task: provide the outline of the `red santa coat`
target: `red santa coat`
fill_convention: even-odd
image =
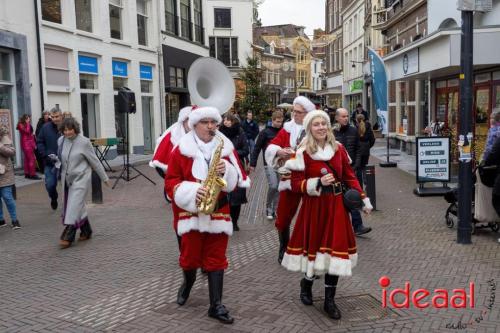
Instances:
[[[322,169],[327,169],[328,173],[332,173],[324,161],[328,161],[345,183],[350,187],[362,193],[362,190],[350,164],[350,160],[346,150],[341,144],[337,142],[337,151],[328,145],[311,156],[302,148],[297,151],[295,158],[286,162],[286,167],[292,171],[291,180],[291,191],[302,194],[302,204],[297,219],[282,265],[289,270],[306,272],[308,276],[324,274],[343,276],[352,276],[352,268],[357,264],[357,257],[356,242],[348,212],[344,207],[342,194],[336,195],[332,193],[322,193],[318,185],[319,179],[323,176]]]
[[[281,176],[278,188],[280,195],[277,210],[277,217],[275,223],[276,228],[281,232],[289,227],[297,211],[301,198],[301,194],[291,192],[290,176]],[[284,127],[279,131],[275,138],[271,141],[266,149],[265,154],[266,163],[270,166],[275,166],[277,161],[277,153],[280,149],[289,148],[295,149],[297,143],[296,141],[302,127],[297,125],[292,121],[285,123]]]
[[[150,161],[149,165],[154,168],[157,167],[161,169],[166,173],[171,154],[174,148],[178,143],[181,138],[186,132],[182,123],[183,122],[177,122],[167,129],[157,140],[155,149],[152,160]]]

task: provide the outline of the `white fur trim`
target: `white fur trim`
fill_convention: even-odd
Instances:
[[[364,208],[365,208],[371,211],[372,209],[373,211],[373,207],[371,203],[369,198],[367,197],[362,200],[364,204]]]
[[[177,123],[178,123],[182,124],[189,116],[189,115],[192,110],[192,106],[189,106],[182,108],[179,112]]]
[[[293,102],[294,105],[297,104],[302,106],[306,112],[310,112],[315,110],[316,108],[316,107],[307,97],[303,96],[299,96],[295,98]]]
[[[295,156],[295,157],[290,159],[286,161],[284,167],[289,170],[297,171],[301,171],[305,170],[305,165],[303,153],[305,149],[301,148],[296,151]]]
[[[190,128],[193,129],[195,124],[196,124],[201,120],[207,118],[215,120],[218,124],[220,124],[222,120],[220,112],[217,108],[213,107],[201,107],[194,110],[192,110],[189,114],[189,119],[188,123]]]
[[[229,155],[229,158],[232,164],[237,172],[238,178],[238,187],[245,188],[249,188],[251,183],[250,179],[249,178],[245,173],[244,175],[244,170],[241,169],[239,160],[237,156],[236,157],[237,152],[233,150],[233,153]]]
[[[177,188],[174,194],[174,200],[175,204],[184,210],[193,213],[197,213],[198,211],[196,204],[196,196],[198,189],[203,185],[195,182],[186,181],[182,181]]]
[[[160,162],[157,160],[153,160],[149,162],[149,166],[153,168],[155,168],[157,167],[164,171],[166,174],[167,168],[168,170],[168,165],[165,164]]]
[[[291,180],[289,179],[287,180],[280,180],[278,186],[278,190],[279,192],[289,190],[291,190]]]
[[[178,144],[181,154],[185,156],[193,158],[198,156],[198,153],[202,153],[199,149],[196,141],[194,135],[194,131],[191,131],[185,135],[181,137]],[[224,145],[222,153],[222,157],[226,157],[230,155],[233,151],[234,147],[231,141],[225,136],[221,132],[217,131],[217,136],[224,140]]]
[[[251,184],[251,179],[247,176],[248,177],[244,180],[239,180],[238,182],[238,186],[242,188],[250,188]]]
[[[226,168],[225,174],[224,174],[223,178],[226,182],[226,186],[222,190],[229,193],[235,189],[238,182],[238,174],[236,169],[237,167],[233,166],[229,161],[225,160],[223,160],[225,164]]]
[[[280,146],[274,144],[270,144],[266,149],[264,154],[267,165],[274,168],[277,160],[277,152],[282,149]]]
[[[311,196],[320,196],[321,194],[321,188],[318,190],[316,189],[318,182],[320,178],[319,177],[315,177],[313,178],[308,178],[306,184],[307,194]]]
[[[297,139],[301,133],[304,128],[303,125],[296,124],[294,120],[285,123],[283,127],[284,128],[286,132],[290,134],[289,142],[290,148],[291,146],[294,150],[298,145],[296,141],[297,141]]]
[[[181,236],[186,233],[193,230],[197,230],[201,232],[213,233],[214,234],[220,233],[224,233],[230,236],[233,234],[233,226],[230,221],[222,220],[212,220],[209,215],[198,214],[200,215],[198,217],[194,216],[188,219],[183,219],[179,220],[177,232],[179,236]]]
[[[171,126],[171,137],[170,139],[173,146],[176,146],[179,142],[182,137],[186,134],[186,130],[185,130],[183,125],[182,122],[181,123],[177,123]]]
[[[306,130],[309,126],[309,124],[314,118],[318,117],[322,117],[325,121],[330,122],[330,118],[328,114],[325,112],[321,110],[314,110],[310,112],[308,112],[303,121],[303,125]]]
[[[342,276],[352,276],[352,269],[357,263],[357,254],[349,255],[349,259],[344,259],[332,256],[328,254],[318,252],[314,261],[309,261],[306,255],[291,255],[286,252],[282,261],[282,266],[291,271],[300,271],[306,273],[307,276],[327,274]]]
[[[330,161],[335,154],[335,152],[330,144],[326,144],[324,149],[320,147],[318,147],[318,151],[310,157],[314,160],[321,161]]]

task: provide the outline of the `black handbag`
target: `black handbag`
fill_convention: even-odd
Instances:
[[[338,175],[335,169],[330,165],[328,161],[324,161],[328,167],[333,173],[336,179],[341,185],[341,191],[343,198],[344,207],[350,211],[360,209],[363,207],[363,204],[360,193],[357,190],[349,188],[349,186],[344,182],[342,180]],[[334,184],[331,186],[335,188]]]
[[[482,164],[481,163],[478,167],[478,171],[481,182],[486,186],[491,188],[494,186],[495,180],[497,176],[497,166],[495,165],[486,166]]]

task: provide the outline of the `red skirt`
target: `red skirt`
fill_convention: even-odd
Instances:
[[[282,262],[283,266],[289,270],[305,272],[308,276],[327,274],[342,276],[351,276],[357,261],[356,241],[349,215],[343,204],[342,195],[324,194],[319,197],[314,197],[307,195],[302,196],[302,205],[285,255]]]

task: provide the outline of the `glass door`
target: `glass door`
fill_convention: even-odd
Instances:
[[[97,131],[96,121],[97,115],[96,108],[97,104],[96,99],[97,95],[88,93],[81,93],[82,125],[83,135],[89,138],[98,138]]]
[[[142,96],[142,110],[143,126],[144,148],[145,153],[149,153],[153,152],[152,126],[152,120],[151,113],[153,98],[148,96]]]
[[[480,86],[475,89],[474,117],[475,117],[474,139],[473,146],[474,156],[476,160],[479,160],[482,156],[485,147],[487,135],[489,127],[489,115],[491,111],[490,108],[490,86]]]

